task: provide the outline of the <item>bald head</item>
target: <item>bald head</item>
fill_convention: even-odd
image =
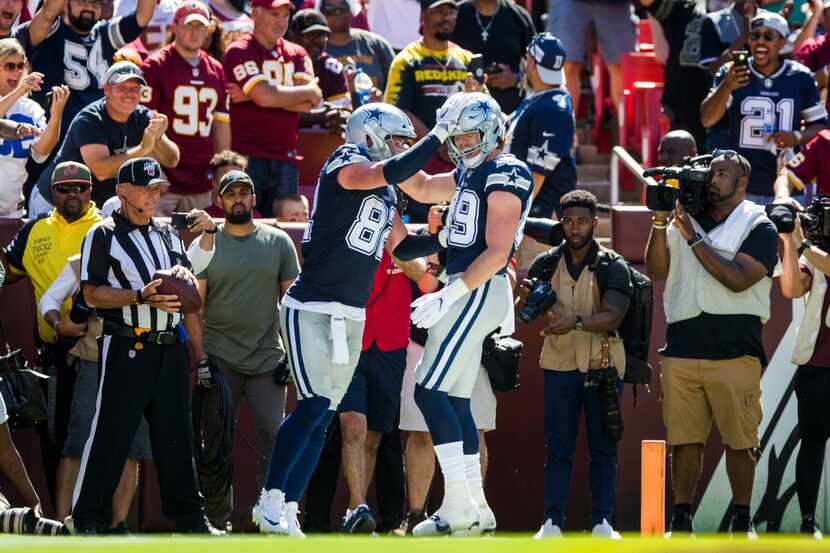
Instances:
[[[659,144],[658,149],[658,160],[661,165],[674,166],[680,165],[684,157],[692,157],[697,155],[696,143],[694,137],[688,132],[684,130],[674,130],[664,135]]]

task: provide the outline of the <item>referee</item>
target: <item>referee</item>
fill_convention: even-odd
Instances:
[[[194,467],[191,436],[188,376],[190,364],[186,329],[198,333],[198,314],[180,315],[178,297],[157,293],[160,280],[150,280],[157,270],[172,269],[179,278],[194,280],[183,242],[170,226],[153,218],[164,182],[159,163],[149,157],[126,161],[119,169],[116,191],[123,206],[110,217],[92,227],[85,238],[81,254],[81,275],[82,289],[87,303],[97,309],[104,322],[102,336],[99,340],[100,382],[92,428],[84,449],[73,499],[72,517],[67,518],[67,526],[76,534],[94,534],[109,521],[108,508],[142,415],[148,420],[154,460],[158,473],[164,515],[174,523],[177,532],[217,534],[204,517],[203,499],[199,492]],[[190,229],[196,233],[214,230],[215,224],[206,216],[200,216]]]

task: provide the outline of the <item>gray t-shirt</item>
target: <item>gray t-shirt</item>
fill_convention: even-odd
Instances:
[[[351,57],[359,68],[368,74],[372,79],[375,85],[382,93],[385,89],[389,70],[395,54],[389,43],[380,35],[360,29],[351,29],[350,32],[353,40],[345,46],[336,46],[329,42],[327,46],[326,51],[329,55],[336,58],[344,65],[348,63],[347,58]]]
[[[284,231],[256,222],[254,230],[249,236],[240,237],[229,235],[221,224],[215,236],[215,253],[209,266],[196,277],[207,280],[207,291],[204,315],[204,349],[207,354],[219,358],[225,365],[242,374],[255,375],[272,371],[285,352],[279,339],[278,301],[280,296],[280,283],[294,278],[300,273],[297,252],[291,239]]]

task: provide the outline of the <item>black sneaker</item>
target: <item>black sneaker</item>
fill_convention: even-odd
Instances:
[[[669,532],[667,532],[666,537],[671,537],[677,534],[685,534],[689,535],[694,534],[693,521],[690,513],[683,511],[678,511],[673,513]]]
[[[802,521],[800,531],[801,534],[809,535],[813,538],[817,540],[823,540],[823,535],[813,515],[807,515],[802,518]]]
[[[423,511],[411,511],[407,514],[407,518],[405,522],[406,526],[406,535],[412,535],[414,527],[418,524],[423,521],[427,518]]]
[[[733,514],[730,524],[730,534],[733,536],[745,536],[749,539],[753,540],[758,538],[754,525],[750,517],[746,515]]]
[[[99,534],[94,524],[88,524],[74,520],[73,516],[67,516],[64,520],[64,525],[66,529],[70,534],[78,536],[94,536]]]
[[[108,535],[127,536],[132,535],[125,521],[121,521],[113,527],[99,527],[97,533],[100,535]]]
[[[177,533],[186,534],[205,534],[213,536],[222,536],[226,535],[226,532],[217,529],[208,522],[206,518],[202,518],[201,520],[191,525],[177,528]]]
[[[349,511],[343,520],[341,527],[341,532],[349,534],[358,533],[373,533],[376,527],[376,522],[367,505],[363,504],[358,506],[353,510]]]

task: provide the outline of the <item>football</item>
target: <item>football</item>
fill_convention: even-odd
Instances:
[[[180,312],[185,314],[198,312],[201,308],[202,303],[198,288],[189,281],[175,277],[170,270],[159,270],[152,276],[153,280],[159,279],[163,282],[158,286],[157,290],[159,294],[170,295],[176,295],[181,305]]]

